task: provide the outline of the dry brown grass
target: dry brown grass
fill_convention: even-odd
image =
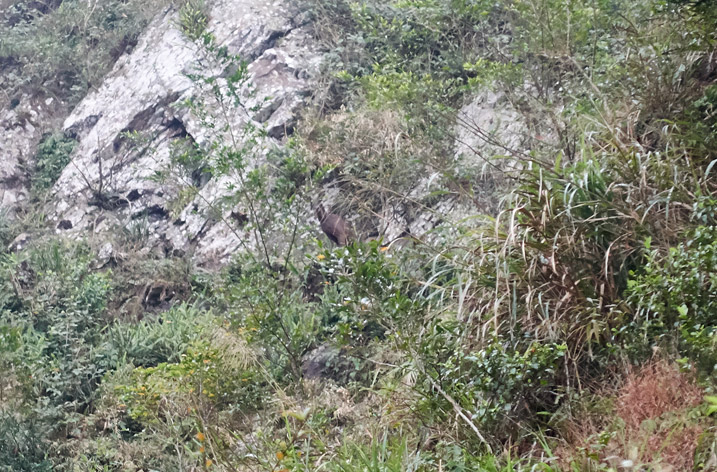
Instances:
[[[674,364],[663,361],[653,361],[630,373],[618,397],[616,408],[618,416],[625,422],[627,437],[647,435],[640,460],[651,462],[659,458],[663,464],[668,464],[676,470],[692,470],[694,455],[698,440],[703,431],[701,425],[691,424],[679,414],[699,405],[702,401],[704,394],[703,390],[695,384],[691,376],[683,372]],[[642,427],[644,422],[649,420],[656,421],[656,426],[651,433]]]
[[[676,365],[663,361],[653,361],[629,373],[626,382],[620,391],[616,407],[617,413],[625,422],[627,428],[635,430],[639,428],[643,421],[650,419],[657,419],[668,413],[681,410],[699,405],[703,397],[703,392],[688,375],[680,371]]]
[[[608,407],[596,414],[580,413],[574,415],[574,419],[561,426],[565,442],[555,449],[561,465],[567,468],[578,463],[588,468],[594,464],[594,457],[599,457],[599,462],[616,466],[626,459],[650,469],[679,471],[692,470],[696,448],[705,428],[700,420],[690,418],[689,412],[701,403],[704,393],[689,373],[682,372],[676,364],[661,360],[654,360],[629,372],[621,386],[610,392],[603,392],[601,396],[615,398],[614,408]],[[612,438],[600,445],[600,436],[606,433]],[[589,451],[593,459],[588,459],[580,450]]]
[[[402,120],[397,112],[389,110],[374,111],[370,110],[363,110],[359,112],[338,112],[325,117],[307,117],[302,124],[300,132],[315,161],[318,165],[340,165],[353,156],[372,162],[387,154],[411,145]]]

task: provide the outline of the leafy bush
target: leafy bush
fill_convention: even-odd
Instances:
[[[42,140],[38,145],[36,159],[36,169],[32,180],[35,191],[43,191],[51,188],[60,176],[65,167],[70,163],[72,151],[77,143],[74,139],[66,137],[59,133],[45,135]]]
[[[717,157],[717,153],[714,151],[717,146],[717,85],[711,85],[704,90],[704,94],[687,107],[684,118],[676,123],[681,132],[679,133],[683,138],[683,145],[686,151],[698,158],[704,159],[709,162]]]
[[[22,334],[19,348],[5,361],[16,371],[20,389],[24,394],[24,402],[33,407],[33,412],[39,420],[49,420],[53,428],[60,428],[76,414],[91,405],[102,377],[112,363],[101,350],[97,348],[109,286],[106,274],[91,273],[92,255],[84,245],[50,241],[36,245],[24,253],[5,257],[2,276],[11,282],[11,294],[4,299],[5,316]]]
[[[357,243],[346,247],[323,252],[318,256],[320,270],[328,284],[322,296],[322,304],[320,308],[327,331],[337,341],[346,344],[361,344],[375,338],[384,338],[387,333],[404,329],[419,319],[422,313],[422,299],[413,296],[415,291],[406,281],[402,268],[395,263],[377,240],[366,244]]]
[[[512,345],[508,340],[497,339],[474,347],[465,344],[465,327],[447,322],[435,322],[430,324],[419,339],[406,339],[407,344],[415,344],[414,359],[419,361],[416,388],[423,397],[417,408],[432,421],[439,422],[455,415],[461,407],[469,419],[477,425],[486,438],[498,436],[508,437],[519,433],[513,425],[518,421],[524,424],[538,421],[533,412],[552,410],[561,391],[559,375],[566,351],[565,345],[516,340]],[[485,438],[475,438],[465,421],[459,424],[467,438],[472,437],[480,447]]]
[[[431,138],[422,145],[434,147],[436,157],[444,151],[443,146],[451,141],[453,129],[443,124],[453,119],[455,108],[476,83],[485,83],[500,75],[500,63],[492,61],[495,52],[486,47],[486,38],[492,38],[501,50],[509,40],[505,19],[506,7],[497,2],[456,0],[446,2],[434,1],[383,1],[363,0],[359,2],[312,0],[306,2],[315,19],[315,33],[326,45],[325,77],[329,106],[337,110],[346,99],[358,104],[382,110],[394,110],[409,124],[408,136],[411,140],[423,136]],[[482,64],[492,63],[497,65],[490,74],[487,67],[477,67],[483,56],[490,56]],[[506,75],[515,78],[517,74]]]
[[[119,401],[127,406],[127,412],[133,419],[146,423],[161,421],[172,421],[171,415],[177,414],[176,408],[186,403],[186,408],[191,407],[193,402],[206,402],[222,409],[230,408],[236,411],[248,412],[260,407],[265,393],[262,378],[251,365],[251,359],[244,358],[242,352],[230,352],[227,345],[216,347],[205,341],[192,344],[177,363],[161,363],[155,367],[137,368],[131,374],[128,384],[117,386],[116,391]]]
[[[322,324],[312,305],[303,302],[301,290],[288,284],[288,280],[283,275],[260,263],[239,260],[229,273],[223,287],[216,291],[217,302],[226,307],[227,318],[233,327],[241,331],[250,343],[256,343],[260,345],[275,377],[283,382],[301,377],[301,356],[308,351],[312,344],[322,338]]]
[[[7,472],[25,471],[30,472],[48,472],[54,470],[51,462],[47,457],[47,445],[42,439],[42,434],[34,423],[20,420],[13,414],[2,412],[0,416],[0,471]]]
[[[200,39],[206,31],[208,22],[207,9],[204,0],[187,0],[182,6],[179,11],[179,24],[182,31],[189,39],[194,40]]]
[[[6,248],[15,236],[12,221],[8,214],[4,209],[0,209],[0,247]]]
[[[717,356],[714,347],[717,336],[717,300],[713,297],[717,290],[717,226],[699,226],[687,235],[687,240],[665,253],[658,249],[652,249],[648,254],[643,273],[630,281],[628,299],[635,308],[635,326],[646,344],[654,345],[670,345],[674,339],[680,351],[705,375],[717,374]]]
[[[106,349],[113,351],[112,356],[121,362],[127,362],[138,367],[154,367],[161,363],[177,363],[190,345],[204,337],[211,326],[210,317],[195,306],[184,304],[173,307],[156,318],[149,320],[143,320],[135,324],[118,322],[112,325],[103,337],[107,344]]]

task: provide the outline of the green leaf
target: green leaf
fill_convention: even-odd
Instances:
[[[717,396],[705,396],[705,399],[709,404],[706,411],[706,415],[709,416],[716,412],[717,412]]]

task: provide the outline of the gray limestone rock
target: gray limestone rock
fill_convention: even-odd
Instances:
[[[59,126],[58,118],[61,114],[62,105],[52,98],[30,97],[26,95],[10,103],[4,108],[0,108],[0,207],[12,217],[28,198],[30,184],[28,176],[35,164],[34,159],[36,148],[44,133],[48,132]]]
[[[189,98],[202,98],[201,93],[187,75],[203,65],[202,53],[177,28],[176,11],[168,10],[151,24],[131,53],[120,58],[99,89],[88,94],[65,121],[64,131],[79,140],[71,165],[67,166],[53,189],[53,202],[48,211],[56,226],[62,222],[63,233],[81,236],[88,232],[109,233],[138,221],[148,221],[150,243],[163,246],[168,251],[192,252],[200,262],[224,262],[241,246],[245,246],[252,235],[233,232],[218,218],[209,219],[202,210],[226,192],[226,180],[201,176],[201,197],[189,202],[184,209],[171,208],[172,190],[149,178],[169,160],[172,143],[178,138],[188,138],[201,145],[211,140],[205,128],[179,103]],[[212,3],[209,27],[217,42],[246,60],[255,94],[246,97],[247,107],[256,110],[250,117],[239,108],[229,116],[231,128],[240,130],[250,119],[267,130],[268,136],[257,153],[259,159],[271,148],[279,146],[286,134],[292,132],[298,111],[311,91],[321,57],[305,25],[298,23],[298,15],[283,3],[260,0],[219,1]],[[152,137],[149,152],[137,153],[127,145],[126,131]],[[220,78],[234,71],[216,70],[215,75]]]

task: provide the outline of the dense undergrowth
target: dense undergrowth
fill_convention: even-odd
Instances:
[[[101,241],[70,242],[40,236],[22,250],[2,254],[0,338],[0,470],[257,470],[273,471],[716,470],[717,446],[714,418],[717,326],[717,168],[717,6],[712,1],[688,2],[527,0],[490,2],[462,0],[340,1],[307,0],[316,38],[327,48],[320,90],[285,151],[269,153],[266,164],[252,167],[252,156],[262,153],[263,131],[252,127],[224,133],[228,104],[241,106],[249,78],[243,63],[212,42],[203,1],[182,6],[178,26],[225,71],[223,87],[200,69],[190,77],[213,98],[184,104],[213,134],[211,144],[177,143],[172,164],[155,176],[185,204],[199,194],[190,177],[198,171],[227,179],[233,192],[206,210],[221,215],[229,209],[243,218],[224,221],[232,231],[248,232],[247,251],[217,275],[198,271],[188,260],[147,257],[141,226],[117,233],[124,257],[103,262],[96,253]],[[402,237],[329,248],[318,242],[302,216],[321,188],[333,188],[335,210],[349,216],[364,239],[405,223]],[[521,144],[503,142],[500,134],[462,120],[461,107],[480,94],[497,94],[523,125]],[[49,187],[70,143],[47,139],[39,157],[49,160],[35,178],[38,193]],[[425,234],[408,234],[408,224],[420,214],[439,222]],[[455,139],[468,133],[476,140],[470,151],[456,156]],[[20,228],[3,224],[0,236],[8,243]],[[154,292],[176,294],[155,301]]]

